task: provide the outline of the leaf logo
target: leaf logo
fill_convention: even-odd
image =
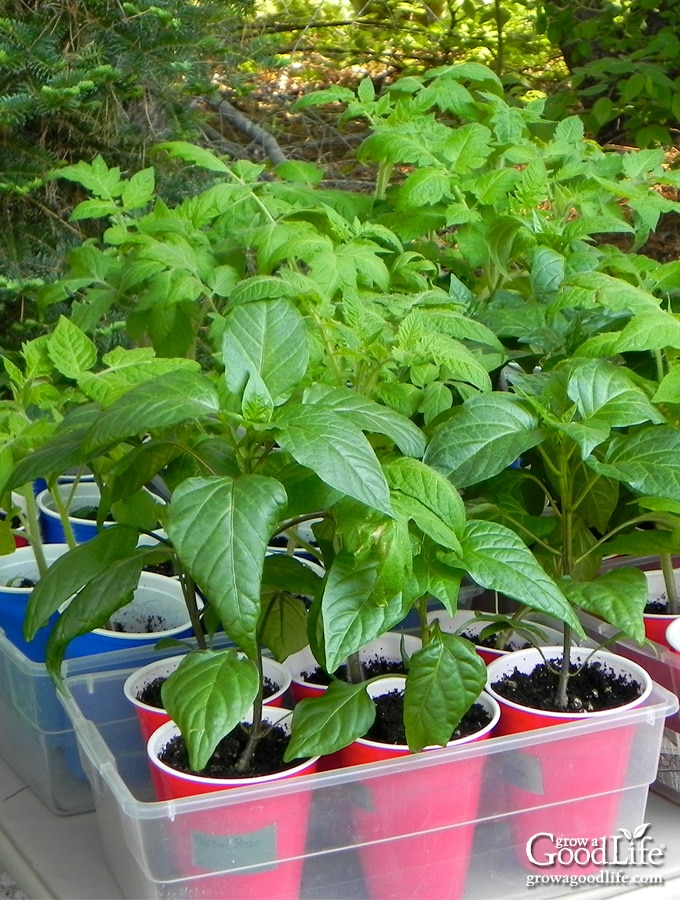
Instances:
[[[626,839],[631,842],[639,839],[643,837],[650,826],[650,823],[643,823],[635,829],[632,833],[627,828],[619,828],[619,830]]]

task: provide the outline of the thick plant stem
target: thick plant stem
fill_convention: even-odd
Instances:
[[[258,668],[259,676],[259,683],[258,692],[253,703],[253,715],[247,743],[236,767],[236,771],[240,773],[246,772],[251,762],[258,742],[262,736],[262,718],[264,691],[262,657],[259,652],[255,661]]]
[[[571,627],[565,624],[564,628],[562,656],[558,686],[555,701],[558,710],[566,711],[568,704],[568,683],[570,675],[570,655],[572,636],[572,631]]]
[[[669,614],[676,615],[680,614],[680,604],[672,558],[669,553],[664,553],[660,555],[660,560],[663,573],[667,597],[667,610]]]
[[[354,653],[349,656],[347,660],[348,670],[348,678],[351,683],[360,683],[365,680],[363,670],[358,653]]]
[[[33,492],[32,485],[28,485],[21,493],[25,500],[26,504],[25,518],[28,526],[27,537],[33,550],[40,575],[43,576],[47,573],[48,565],[44,554],[44,550],[40,533],[37,510],[35,499]]]

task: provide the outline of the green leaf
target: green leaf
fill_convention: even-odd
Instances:
[[[662,379],[656,392],[652,398],[654,402],[663,403],[680,403],[680,366],[676,366],[668,372],[668,374]]]
[[[599,272],[572,275],[569,280],[572,285],[592,291],[594,299],[605,308],[615,311],[630,311],[634,313],[646,313],[658,309],[659,302],[652,294],[621,279]]]
[[[286,181],[311,185],[319,184],[324,179],[324,170],[315,164],[299,160],[288,160],[277,165],[274,170],[277,175]]]
[[[227,315],[223,339],[223,354],[227,387],[231,393],[242,397],[248,383],[254,377],[264,385],[275,405],[280,405],[298,386],[306,372],[309,355],[307,333],[303,318],[291,301],[284,299],[264,301],[255,301],[237,306]]]
[[[632,351],[647,351],[662,350],[667,348],[680,349],[680,322],[676,315],[659,310],[648,310],[633,317],[626,325],[620,333],[616,344],[617,352],[622,353]]]
[[[285,491],[278,481],[257,474],[237,477],[188,478],[176,490],[171,500],[167,524],[167,531],[182,564],[198,585],[216,611],[227,635],[251,658],[256,658],[259,644],[257,631],[261,612],[261,583],[266,548],[286,505]]]
[[[197,373],[180,369],[157,377],[135,387],[102,413],[93,426],[83,446],[83,453],[89,458],[98,455],[108,447],[132,435],[143,433],[153,428],[168,427],[216,413],[219,409],[219,401],[216,389],[207,377]]]
[[[119,196],[122,190],[119,167],[109,167],[99,154],[90,164],[83,161],[76,164],[57,169],[50,173],[50,178],[62,178],[79,183],[97,197],[109,199]]]
[[[399,188],[396,204],[398,209],[406,210],[413,207],[418,208],[422,206],[433,205],[451,197],[450,188],[450,177],[445,170],[432,167],[418,168],[408,176]]]
[[[277,276],[256,276],[242,280],[233,290],[230,297],[231,307],[244,303],[269,299],[277,299],[295,296],[295,288]]]
[[[425,451],[426,440],[421,430],[412,422],[404,416],[387,407],[373,401],[348,388],[334,388],[320,384],[314,384],[305,391],[303,403],[316,405],[342,413],[355,425],[365,431],[386,435],[391,438],[404,454],[415,457],[421,457]]]
[[[246,719],[258,692],[259,674],[255,664],[232,649],[222,650],[193,650],[184,657],[179,666],[162,684],[162,698],[165,709],[177,724],[186,742],[192,769],[198,772],[205,768],[219,741]]]
[[[665,426],[651,426],[633,434],[616,437],[609,446],[604,462],[589,457],[585,462],[598,473],[625,483],[633,490],[639,493],[674,500],[680,500],[680,432]]]
[[[76,379],[81,373],[92,368],[96,361],[97,353],[94,343],[75,325],[67,317],[61,316],[48,341],[48,353],[57,370],[67,377]]]
[[[499,523],[471,520],[467,523],[460,556],[446,554],[443,559],[466,570],[474,581],[482,587],[502,593],[537,611],[542,612],[568,624],[579,634],[584,634],[578,619],[560,589],[541,567],[526,546],[514,532]]]
[[[366,644],[394,626],[404,618],[411,602],[405,604],[400,595],[396,596],[381,604],[374,603],[369,600],[378,577],[378,564],[375,559],[360,564],[348,553],[342,551],[335,556],[328,577],[321,603],[321,613],[325,646],[325,667],[328,672],[334,672],[347,658]]]
[[[263,597],[263,612],[260,636],[262,645],[268,649],[276,660],[282,661],[292,654],[297,652],[308,645],[307,628],[307,609],[305,603],[301,598],[281,590],[268,597]]]
[[[74,638],[88,633],[95,628],[105,627],[113,613],[129,603],[132,592],[137,588],[141,572],[151,551],[147,550],[137,550],[133,555],[114,560],[81,588],[58,617],[49,636],[46,649],[46,667],[52,678],[58,680],[63,656],[68,645]]]
[[[567,386],[567,395],[576,403],[580,414],[586,420],[598,419],[610,427],[622,427],[650,421],[656,424],[662,423],[665,419],[649,401],[646,395],[621,368],[602,360],[594,359],[577,365],[570,376]]]
[[[358,738],[363,737],[373,724],[376,713],[375,704],[367,694],[365,683],[349,684],[335,679],[321,697],[304,699],[296,705],[293,715],[290,741],[286,751],[285,759],[290,760],[301,757],[330,754],[347,746]]]
[[[401,458],[389,462],[384,469],[390,489],[398,494],[400,511],[407,514],[426,535],[443,546],[458,551],[460,547],[459,537],[463,534],[465,523],[465,511],[462,499],[458,492],[448,480],[431,468],[416,460]],[[396,506],[397,500],[393,495],[393,501]]]
[[[409,749],[414,753],[434,744],[445,746],[450,740],[462,717],[479,696],[486,683],[486,666],[470,641],[440,631],[433,640],[411,656],[407,675],[404,705],[404,718]]]
[[[648,583],[643,571],[636,568],[615,568],[601,575],[593,581],[579,582],[563,579],[561,586],[571,603],[611,624],[638,643],[644,642],[645,638],[643,614],[648,598]]]
[[[98,414],[98,409],[91,406],[86,406],[74,409],[62,422],[59,433],[46,440],[43,432],[40,445],[18,463],[11,476],[7,488],[14,489],[21,487],[37,478],[44,478],[63,473],[86,462],[82,454],[81,444]]]
[[[155,173],[153,168],[148,167],[133,174],[127,182],[124,182],[121,197],[122,202],[126,211],[138,209],[144,207],[154,198],[155,188]]]
[[[563,255],[547,247],[537,247],[531,252],[530,266],[530,276],[532,291],[537,297],[541,298],[558,290],[564,280],[566,265],[566,260]]]
[[[486,126],[476,122],[472,122],[461,126],[452,131],[444,146],[443,151],[445,158],[451,169],[459,173],[481,168],[493,151],[493,144],[491,131]]]
[[[200,365],[193,360],[181,358],[157,358],[152,348],[142,348],[126,349],[119,347],[104,357],[102,361],[106,364],[107,368],[96,373],[84,372],[77,377],[78,385],[88,397],[104,406],[108,406],[133,387],[158,376],[182,369],[196,372],[200,371]]]
[[[171,158],[178,159],[191,163],[201,168],[224,175],[230,172],[229,167],[210,151],[196,145],[181,141],[172,141],[158,144],[154,150],[167,152]]]
[[[425,463],[440,471],[458,487],[463,487],[483,481],[507,468],[524,452],[539,443],[544,438],[537,419],[515,396],[500,392],[472,397],[435,431],[423,459]]]
[[[112,525],[102,530],[97,536],[69,551],[54,562],[32,591],[27,608],[24,624],[24,633],[27,640],[31,640],[35,634],[63,604],[85,585],[97,577],[113,563],[128,556],[136,547],[138,536],[137,529],[121,525]]]
[[[277,440],[280,446],[294,457],[299,463],[315,472],[325,483],[346,495],[382,512],[392,515],[387,482],[374,451],[362,431],[331,410],[323,410],[311,405],[284,409],[276,413],[273,422],[277,430]]]

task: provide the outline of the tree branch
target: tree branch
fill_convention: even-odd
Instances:
[[[220,117],[225,119],[228,123],[260,145],[263,149],[267,157],[274,165],[284,162],[287,158],[283,151],[274,137],[250,119],[223,97],[219,95],[206,97],[206,102],[217,112]]]

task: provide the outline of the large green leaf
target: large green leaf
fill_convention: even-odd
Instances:
[[[38,629],[47,623],[51,615],[85,585],[99,575],[116,561],[129,556],[137,544],[138,534],[136,529],[121,525],[112,525],[102,530],[97,536],[69,551],[51,565],[46,575],[41,578],[31,593],[24,622],[24,632],[27,640],[32,639]]]
[[[613,625],[638,643],[642,643],[645,639],[643,612],[648,599],[648,584],[644,572],[637,568],[623,567],[608,571],[592,581],[578,582],[565,579],[561,582],[562,589],[573,604]]]
[[[179,486],[172,497],[167,522],[167,532],[185,569],[190,573],[216,611],[227,635],[252,659],[258,654],[258,627],[261,609],[261,581],[267,545],[286,506],[285,492],[278,481],[263,476],[245,475],[238,477],[189,478]]]
[[[285,553],[274,553],[265,558],[261,593],[262,599],[262,610],[260,631],[262,644],[280,661],[307,645],[307,609],[304,597],[313,597],[319,592],[323,584],[323,578],[301,560]]]
[[[524,452],[539,443],[544,436],[537,419],[519,399],[502,391],[470,398],[451,419],[447,420],[436,430],[423,458],[424,462],[443,473],[458,487],[463,487],[483,481],[497,474],[510,465]]]
[[[83,452],[89,459],[129,436],[142,433],[154,428],[168,427],[216,413],[220,407],[216,389],[208,377],[189,371],[179,370],[158,377],[137,386],[104,411],[92,427],[83,447]]]
[[[367,694],[365,683],[351,684],[336,680],[332,682],[321,697],[304,699],[296,705],[293,715],[290,741],[285,756],[287,760],[319,754],[330,754],[347,746],[355,740],[365,735],[374,722],[376,713],[375,704]]]
[[[486,667],[471,642],[453,635],[438,632],[433,640],[411,656],[407,675],[404,708],[404,718],[409,749],[413,752],[418,752],[427,746],[435,744],[444,745],[451,740],[452,733],[465,713],[475,701],[485,686],[486,678]]]
[[[445,547],[455,550],[460,550],[459,536],[462,535],[465,523],[465,511],[462,499],[456,489],[449,481],[436,471],[417,460],[398,458],[385,465],[385,474],[393,494],[393,503],[413,520],[419,528],[433,540]]]
[[[385,435],[391,438],[405,455],[421,458],[425,450],[426,442],[424,434],[413,422],[388,407],[375,402],[347,388],[338,387],[334,388],[321,384],[313,384],[305,393],[303,403],[317,405],[341,413],[356,426],[364,431]]]
[[[660,383],[658,388],[653,398],[654,402],[680,403],[680,366],[676,366],[670,370]]]
[[[97,351],[94,344],[81,329],[65,316],[61,316],[48,341],[48,351],[50,358],[59,372],[70,378],[76,379],[80,374],[90,369],[96,363]]]
[[[478,585],[507,595],[525,605],[563,621],[574,628],[580,634],[584,633],[578,619],[561,590],[542,568],[527,547],[514,532],[499,523],[476,520],[469,520],[462,541],[462,552],[459,557],[454,554],[445,554],[445,560],[466,570]]]
[[[626,484],[635,491],[652,496],[674,500],[680,500],[680,432],[672,428],[664,426],[651,426],[642,430],[615,438],[610,445],[604,463],[592,458],[586,460],[587,464],[597,472]]]
[[[648,422],[659,424],[665,419],[650,402],[645,394],[621,368],[600,359],[592,359],[577,365],[571,375],[567,385],[567,395],[575,402],[582,417],[591,422],[594,418],[611,427],[621,427]]]
[[[364,563],[357,563],[352,556],[341,551],[336,556],[329,572],[321,604],[321,616],[325,646],[325,669],[333,673],[351,654],[356,652],[363,646],[394,626],[403,619],[410,605],[398,595],[380,604],[368,600],[375,586],[378,576],[378,562],[374,559]]]
[[[299,463],[315,472],[326,484],[359,501],[388,515],[392,515],[388,486],[376,455],[363,432],[339,414],[329,410],[324,410],[311,406],[285,408],[276,414],[274,420],[279,445],[296,459]]]
[[[105,627],[113,613],[129,603],[133,591],[137,588],[142,568],[158,551],[146,548],[124,558],[116,560],[92,579],[76,594],[56,620],[48,639],[46,651],[46,667],[54,681],[58,680],[62,660],[66,649],[71,641],[78,636],[87,634],[95,628]]]
[[[247,716],[257,695],[260,681],[257,667],[253,662],[232,649],[224,650],[195,650],[186,655],[179,666],[162,684],[162,697],[164,708],[178,725],[187,745],[191,768],[200,772],[207,764],[219,741],[243,721]]]
[[[232,309],[226,319],[223,341],[223,355],[227,387],[232,394],[242,396],[249,380],[254,376],[259,376],[276,405],[282,404],[305,376],[309,355],[308,338],[303,318],[291,301],[284,299],[263,301],[255,301],[239,305]]]

